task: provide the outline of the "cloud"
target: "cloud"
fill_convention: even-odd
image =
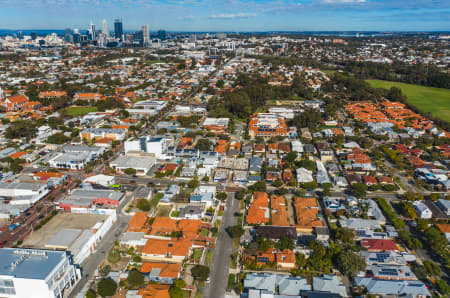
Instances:
[[[209,16],[210,19],[242,19],[247,18],[256,17],[256,13],[234,13],[230,14],[214,14]]]

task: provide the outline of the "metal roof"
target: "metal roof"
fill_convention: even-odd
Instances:
[[[31,249],[5,248],[0,248],[0,276],[9,276],[17,278],[33,279],[45,280],[57,265],[66,259],[66,252],[62,251],[41,250]]]

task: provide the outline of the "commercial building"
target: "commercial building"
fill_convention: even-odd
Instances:
[[[125,139],[126,134],[124,130],[123,129],[103,128],[87,128],[80,132],[80,139],[84,139],[89,141],[95,138],[96,139],[101,139],[105,138],[107,139],[121,141]]]
[[[35,203],[41,199],[50,192],[46,183],[16,183],[18,182],[12,183],[0,182],[0,197],[9,202],[10,205],[31,205]]]
[[[129,169],[130,168],[136,170],[136,175],[146,175],[150,170],[156,163],[155,157],[145,156],[134,156],[122,155],[115,160],[110,163],[110,167],[121,173],[123,173],[125,169]]]
[[[110,190],[96,190],[74,189],[71,194],[63,198],[59,202],[59,208],[66,210],[81,209],[95,209],[98,207],[104,208],[107,207],[114,209],[118,207],[125,194],[121,192],[118,192]]]
[[[56,251],[29,249],[9,248],[0,248],[0,296],[5,297],[20,297],[24,298],[28,297],[45,298],[62,298],[81,276],[80,272],[75,267],[67,253],[63,251]]]
[[[287,136],[288,130],[284,118],[272,113],[260,113],[250,116],[249,127],[249,136],[252,138],[260,136],[269,138],[276,136]]]
[[[61,152],[57,153],[55,157],[51,158],[48,162],[50,167],[57,168],[61,168],[75,170],[81,170],[91,161],[97,158],[102,155],[105,151],[105,147],[97,147],[82,145],[70,146],[72,145],[67,145],[62,148]]]

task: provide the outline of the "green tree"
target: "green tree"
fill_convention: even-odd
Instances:
[[[221,201],[226,201],[228,196],[226,192],[221,192],[216,195],[217,199],[219,199]]]
[[[132,287],[135,288],[137,288],[143,285],[144,283],[144,277],[141,272],[135,269],[134,269],[130,271],[127,278],[127,284]]]
[[[120,253],[117,249],[113,248],[114,249],[111,249],[109,253],[107,258],[110,263],[114,264],[120,261],[121,258]]]
[[[71,140],[71,138],[66,136],[65,134],[61,133],[57,133],[52,135],[47,138],[47,142],[51,144],[63,144]]]
[[[151,209],[151,205],[149,201],[147,199],[141,198],[142,199],[138,199],[136,206],[139,210],[144,211],[149,211]]]
[[[10,139],[19,138],[24,138],[28,139],[35,136],[35,125],[33,122],[26,120],[16,120],[10,124],[5,131],[5,137]]]
[[[172,286],[169,290],[169,294],[171,298],[182,298],[184,297],[183,292],[181,289],[175,286]]]
[[[198,180],[196,179],[192,179],[194,180],[190,180],[188,183],[189,188],[193,189],[197,188],[200,184]]]
[[[295,161],[298,155],[296,151],[292,151],[290,152],[283,157],[283,161],[285,161],[291,163]]]
[[[242,227],[241,225],[234,225],[228,229],[230,234],[232,238],[240,238],[243,234],[244,236],[245,231]]]
[[[103,297],[112,296],[115,294],[117,288],[117,284],[113,280],[108,278],[104,278],[98,283],[97,288],[97,293]]]
[[[208,139],[204,138],[198,140],[195,147],[200,150],[203,151],[210,151],[212,146],[213,146],[212,142]]]
[[[281,237],[279,241],[275,244],[275,248],[280,249],[278,250],[290,249],[290,250],[294,249],[295,245],[294,241],[292,239],[285,237]]]
[[[255,183],[249,187],[250,190],[255,191],[266,192],[266,182],[264,180],[260,180],[262,181],[259,181]]]
[[[365,260],[360,256],[350,250],[344,250],[338,255],[337,260],[337,264],[339,268],[343,274],[349,277],[353,277],[357,272],[365,270],[366,266]]]
[[[97,295],[96,294],[94,290],[90,289],[86,292],[85,298],[96,298]]]
[[[367,190],[367,185],[366,185],[362,183],[355,183],[351,185],[351,189],[354,196],[358,198],[362,198],[366,196]]]
[[[194,278],[195,279],[201,281],[206,281],[209,275],[209,267],[201,265],[195,265],[195,266],[191,268],[191,273]]]
[[[272,184],[272,186],[277,187],[279,187],[283,185],[283,181],[282,183],[281,179],[276,179]]]

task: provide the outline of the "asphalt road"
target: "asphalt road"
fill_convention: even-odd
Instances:
[[[235,212],[239,212],[239,200],[235,199],[235,193],[228,193],[228,200],[226,205],[226,209],[223,215],[221,227],[220,226],[212,261],[210,267],[210,283],[207,284],[203,291],[203,298],[217,298],[224,297],[228,279],[229,266],[233,249],[233,244],[232,239],[227,232],[226,229],[236,224],[237,219],[234,215]]]
[[[120,175],[122,176],[116,176],[115,181],[116,179],[116,183],[123,184],[132,184],[147,185],[148,183],[152,183],[158,185],[166,185],[175,184],[186,183],[190,180],[182,181],[184,180],[176,180],[176,177],[174,180],[170,179],[151,178],[149,177],[132,177],[124,175]],[[218,191],[222,191],[224,189],[224,185],[219,183],[201,183],[201,185],[214,186],[216,186]]]
[[[75,286],[71,292],[67,297],[70,298],[74,298],[84,287],[88,281],[94,274],[94,273],[102,261],[102,260],[106,258],[108,251],[114,246],[114,242],[119,239],[121,234],[127,229],[128,223],[131,218],[130,216],[127,216],[121,213],[123,206],[125,206],[132,197],[130,194],[117,210],[118,218],[115,224],[111,228],[110,230],[100,242],[95,252],[88,257],[81,265],[82,271],[82,277]]]

